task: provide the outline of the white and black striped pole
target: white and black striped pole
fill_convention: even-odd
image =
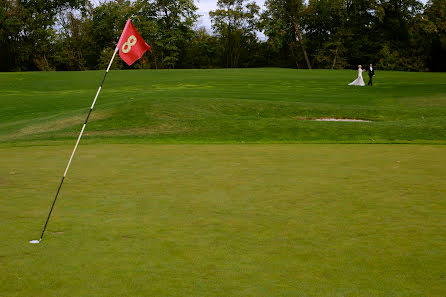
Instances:
[[[90,109],[90,110],[86,118],[81,131],[78,138],[69,160],[65,171],[60,183],[56,194],[54,199],[46,221],[39,240],[34,240],[28,242],[35,244],[41,242],[43,237],[52,212],[60,191],[63,183],[66,176],[72,160],[75,153],[80,140],[82,136],[87,123],[94,106],[106,77],[111,66],[115,56],[118,51],[118,47],[117,46],[110,61],[105,73],[102,81],[99,87]]]

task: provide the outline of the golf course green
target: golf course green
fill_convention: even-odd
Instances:
[[[0,296],[175,296],[404,297],[409,296],[446,297],[446,145],[446,73],[413,73],[376,71],[374,87],[348,87],[357,71],[255,69],[111,71],[104,84],[64,183],[43,240],[39,245],[27,243],[39,237],[74,145],[104,72],[54,72],[0,73],[0,265]],[[314,120],[328,118],[365,120],[369,122],[331,122]]]

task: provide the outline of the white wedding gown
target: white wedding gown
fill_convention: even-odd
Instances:
[[[361,86],[365,86],[365,85],[362,75],[363,70],[362,69],[358,69],[358,78],[348,85]]]

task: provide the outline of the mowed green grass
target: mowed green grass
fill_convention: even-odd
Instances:
[[[446,297],[446,182],[446,115],[446,73],[376,72],[375,87],[353,87],[346,85],[356,77],[356,71],[307,71],[284,69],[224,69],[220,70],[110,71],[66,179],[43,242],[38,245],[29,245],[28,240],[38,239],[70,154],[103,74],[99,72],[0,73],[0,296],[277,296],[328,297],[363,296],[402,297],[411,296]],[[310,120],[329,117],[371,120],[367,123],[314,122]]]
[[[293,143],[312,142],[335,143],[446,143],[446,73],[413,73],[377,71],[374,87],[355,87],[346,85],[358,75],[356,70],[313,70],[275,69],[264,69],[175,70],[110,71],[91,117],[85,133],[86,139],[103,142],[103,138],[121,142],[192,143]],[[32,140],[44,141],[75,138],[79,132],[104,73],[103,71],[88,72],[54,72],[0,73],[0,142],[13,143]],[[309,121],[317,118],[346,118],[370,120],[370,123],[333,123]]]
[[[0,148],[0,226],[0,296],[318,296],[402,296],[442,297],[446,295],[446,203],[445,199],[446,147],[437,145],[394,145],[276,144],[224,145],[91,144],[80,146],[42,243],[32,246],[27,240],[38,239],[72,145],[59,145]]]

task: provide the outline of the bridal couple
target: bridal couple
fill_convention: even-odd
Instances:
[[[368,71],[369,79],[368,85],[372,86],[372,80],[374,75],[374,71],[373,66],[371,63],[368,70],[366,69],[363,70],[361,65],[358,65],[358,78],[348,85],[361,86],[365,86],[365,84],[362,76],[362,72],[364,71]]]

